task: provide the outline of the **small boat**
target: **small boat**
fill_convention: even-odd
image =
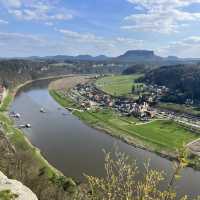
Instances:
[[[26,124],[25,127],[27,128],[31,128],[31,125],[30,124]]]
[[[40,111],[42,113],[46,113],[45,109],[43,108],[41,108]]]
[[[67,109],[69,111],[73,111],[73,109],[68,107],[64,108]]]
[[[21,117],[22,116],[18,113],[17,113],[12,116],[19,119]]]
[[[23,129],[24,128],[31,128],[31,124],[26,124],[24,125],[19,125],[19,128]]]

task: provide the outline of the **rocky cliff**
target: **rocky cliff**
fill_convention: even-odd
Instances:
[[[13,133],[9,132],[6,136],[0,128],[0,171],[4,174],[11,179],[14,179],[19,181],[28,187],[32,192],[36,194],[37,198],[41,200],[69,200],[73,199],[72,195],[74,188],[73,183],[72,185],[71,179],[68,179],[63,176],[59,176],[51,170],[38,154],[36,148],[32,147],[25,142],[22,133]],[[24,200],[29,200],[28,198]],[[9,126],[10,132],[11,130]]]
[[[15,180],[9,179],[1,172],[0,173],[0,193],[6,195],[5,193],[7,193],[7,195],[13,196],[14,196],[16,200],[38,200],[36,196],[30,189],[25,186],[20,182]]]

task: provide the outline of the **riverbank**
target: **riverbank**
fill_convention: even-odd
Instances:
[[[39,81],[45,80],[58,79],[66,77],[70,77],[75,75],[71,74],[70,74],[68,75],[51,76],[50,76],[37,79],[33,80],[29,80],[25,82],[20,84],[14,88],[10,89],[9,88],[6,92],[5,98],[4,96],[3,102],[0,105],[0,112],[6,112],[9,108],[9,107],[16,95],[19,90],[25,86],[34,82]]]
[[[72,113],[81,120],[88,124],[90,126],[94,128],[104,132],[111,135],[112,136],[122,140],[127,143],[136,147],[144,149],[148,149],[150,151],[159,153],[163,157],[168,157],[173,158],[177,157],[171,152],[162,152],[162,153],[157,150],[153,148],[153,146],[146,144],[137,138],[134,138],[127,134],[129,132],[124,133],[125,131],[124,130],[120,128],[120,124],[123,123],[130,123],[131,125],[131,122],[123,120],[124,121],[121,120],[115,127],[111,124],[109,124],[109,114],[111,117],[112,113],[111,112],[107,110],[106,112],[106,109],[104,113],[97,113],[89,111],[81,112],[76,111]],[[74,102],[69,98],[61,96],[63,95],[58,92],[53,90],[50,90],[50,95],[62,106],[66,108],[66,107],[70,107],[78,109],[80,109],[80,107]]]
[[[62,173],[49,164],[47,160],[41,155],[40,150],[33,146],[24,135],[22,131],[16,128],[12,119],[10,119],[8,113],[9,107],[13,100],[18,90],[19,90],[26,85],[38,80],[30,80],[22,84],[11,90],[9,90],[0,107],[0,112],[1,132],[0,143],[2,144],[0,150],[1,155],[0,162],[0,170],[10,178],[13,178],[20,181],[29,188],[37,195],[38,199],[45,200],[50,200],[71,199],[72,193],[76,189],[76,185],[74,181],[70,178],[66,178]],[[66,76],[58,76],[54,77],[48,77],[40,79],[39,80],[49,79],[53,79],[65,77]]]
[[[98,129],[124,141],[125,142],[136,147],[148,150],[168,159],[172,160],[177,158],[177,154],[176,150],[183,147],[183,145],[198,138],[198,135],[189,131],[189,130],[174,122],[169,120],[153,121],[152,123],[137,125],[137,119],[134,118],[132,119],[120,116],[111,109],[101,109],[97,111],[86,111],[82,112],[74,111],[73,114],[86,123],[94,128]],[[70,107],[80,109],[80,106],[78,105],[71,99],[65,95],[60,91],[53,90],[49,87],[49,91],[52,97],[60,104],[64,107]],[[190,160],[190,166],[197,168],[196,157]]]

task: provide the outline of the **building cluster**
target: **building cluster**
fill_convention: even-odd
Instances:
[[[71,96],[77,101],[79,102],[81,106],[86,108],[87,109],[98,107],[112,107],[114,103],[114,102],[113,98],[109,95],[104,93],[103,91],[99,90],[92,84],[78,84],[71,92]]]
[[[0,104],[1,104],[5,95],[6,90],[4,86],[0,85]]]
[[[164,95],[169,92],[169,88],[168,88],[165,86],[161,86],[154,84],[156,85],[152,85],[148,86],[148,91],[152,93],[158,97],[160,97]]]
[[[160,99],[164,96],[169,93],[169,88],[168,88],[164,86],[152,85],[147,86],[143,87],[141,92],[139,92],[140,97],[139,98],[139,102],[146,102],[150,104],[153,104],[159,101],[160,101]],[[138,91],[137,89],[136,91]]]
[[[119,97],[115,103],[117,110],[126,115],[129,116],[133,115],[134,116],[141,119],[147,119],[155,117],[156,113],[155,110],[152,109],[147,102],[143,102],[137,103],[139,102],[134,102],[131,100],[121,100]]]
[[[132,99],[124,97],[114,97],[110,95],[105,93],[97,88],[92,84],[80,84],[71,90],[70,96],[83,107],[83,108],[88,110],[93,109],[99,109],[103,107],[109,107],[116,110],[117,111],[123,115],[130,116],[134,116],[139,118],[143,120],[146,120],[155,116],[156,112],[150,107],[148,103],[144,101],[139,103],[135,101]]]

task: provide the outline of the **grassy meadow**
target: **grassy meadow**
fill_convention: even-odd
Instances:
[[[190,132],[176,123],[172,121],[154,121],[150,123],[139,125],[135,124],[136,118],[134,121],[126,120],[125,117],[119,117],[117,114],[110,110],[105,110],[97,112],[87,111],[88,112],[80,113],[76,112],[76,115],[80,117],[83,120],[90,123],[95,126],[100,126],[106,130],[111,131],[115,134],[119,136],[124,135],[130,136],[141,141],[143,143],[148,146],[149,145],[153,147],[154,149],[174,151],[179,148],[180,148],[185,144],[189,142],[198,138],[196,134]]]
[[[134,84],[137,85],[142,85],[140,84],[135,83],[135,80],[142,76],[142,74],[136,74],[134,75],[124,75],[108,76],[101,78],[97,80],[96,85],[97,87],[105,92],[115,96],[130,96],[132,92],[132,87]]]

